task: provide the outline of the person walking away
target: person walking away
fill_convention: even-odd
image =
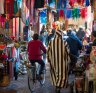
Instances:
[[[76,34],[78,38],[82,41],[85,35],[85,33],[82,27],[81,26]]]
[[[42,50],[45,54],[46,53],[46,49],[42,42],[39,40],[39,36],[36,32],[33,36],[33,41],[32,39],[29,43],[28,41],[28,47],[27,52],[28,50],[28,56],[29,60],[33,66],[35,63],[36,62],[38,62],[41,66],[39,74],[41,75],[42,74],[45,67],[45,64],[43,60],[42,59]]]
[[[56,88],[57,93],[60,93],[60,89],[63,88],[65,88],[67,86],[68,80],[68,66],[70,65],[68,65],[70,61],[69,52],[69,51],[68,47],[67,42],[62,39],[62,33],[60,31],[56,31],[54,39],[50,41],[48,46],[47,55],[48,61],[50,65],[50,71],[51,75],[52,83]]]
[[[41,31],[40,34],[39,38],[41,42],[42,42],[45,47],[46,47],[46,36],[44,35],[45,31]],[[46,54],[43,54],[43,59],[45,64],[47,62],[46,58]]]
[[[73,68],[74,68],[77,61],[77,59],[79,56],[79,52],[82,48],[82,46],[83,46],[81,41],[80,40],[76,35],[74,31],[70,30],[68,30],[67,35],[69,36],[66,40],[69,46],[70,50],[70,58],[71,60],[70,65],[70,69],[69,74],[71,70],[72,73]]]
[[[39,39],[44,42],[43,43],[46,47],[48,47],[48,44],[47,44],[48,42],[47,38],[48,38],[48,33],[45,27],[45,25],[43,25],[41,31],[40,31],[40,36],[41,38]],[[43,35],[43,40],[41,40],[42,39],[42,35]],[[41,34],[43,34],[41,35]]]

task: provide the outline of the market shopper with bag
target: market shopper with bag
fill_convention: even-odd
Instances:
[[[70,61],[70,66],[69,70],[70,68],[69,74],[72,73],[73,73],[73,69],[74,69],[77,62],[77,58],[79,57],[80,51],[82,48],[82,43],[76,35],[74,31],[73,32],[71,28],[70,27],[67,33],[68,37],[66,40],[69,46],[70,50],[70,56],[71,62]]]
[[[56,93],[60,93],[60,89],[63,88],[67,87],[68,79],[68,71],[70,59],[69,55],[69,51],[68,47],[67,42],[62,39],[62,32],[60,31],[56,31],[54,39],[50,41],[48,46],[47,55],[48,61],[50,65],[50,71],[51,75],[52,83],[56,88]]]

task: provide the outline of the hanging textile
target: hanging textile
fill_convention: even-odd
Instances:
[[[67,0],[60,0],[60,5],[59,3],[60,9],[62,9],[66,8],[67,4]]]
[[[6,18],[12,18],[14,13],[14,0],[5,0],[5,13],[6,15],[7,13]]]
[[[56,2],[55,0],[48,0],[48,6],[53,7],[51,8],[55,8]],[[45,2],[45,6],[47,4],[47,0]]]
[[[27,0],[26,3],[26,5],[29,10],[29,20],[32,25],[33,23],[33,19],[34,21],[33,17],[34,13],[34,1],[36,0]]]
[[[67,8],[67,0],[62,0],[63,4],[64,4],[64,8]]]
[[[69,8],[66,12],[66,18],[69,18],[67,19],[72,18],[72,10],[70,9]]]
[[[22,4],[22,0],[17,0],[17,3],[18,9],[21,8]]]
[[[14,13],[15,15],[18,11],[17,1],[14,0]]]
[[[77,3],[80,5],[84,5],[85,0],[77,0]]]
[[[16,18],[13,18],[13,35],[11,36],[14,36],[16,40],[19,40],[19,30],[20,24],[19,20],[20,22],[19,18],[20,17]]]
[[[59,13],[59,21],[63,21],[65,17],[64,14],[64,10],[60,10]]]
[[[0,14],[4,14],[4,0],[0,0]]]
[[[40,23],[46,24],[47,22],[47,10],[45,9],[39,13],[40,17]]]
[[[26,0],[23,0],[23,2],[22,2],[22,7],[21,7],[21,17],[24,24],[26,24],[27,21],[28,21],[28,18],[29,18],[29,9],[27,8],[27,6],[26,6]],[[27,21],[26,21],[27,20]]]
[[[6,19],[5,16],[1,15],[3,16],[0,16],[1,27],[3,27],[4,29]]]
[[[80,14],[82,18],[86,18],[87,16],[87,8],[83,8],[80,10]]]
[[[44,0],[38,0],[40,1],[36,0],[35,0],[34,4],[34,8],[37,8],[35,9],[40,8],[44,8]]]
[[[76,0],[69,0],[69,3],[71,7],[73,7]]]
[[[72,17],[75,18],[79,18],[80,16],[80,9],[76,8],[75,7],[72,11]]]
[[[60,9],[60,0],[56,0],[56,8],[59,9]]]
[[[90,1],[88,0],[86,0],[85,5],[88,6],[90,5]]]

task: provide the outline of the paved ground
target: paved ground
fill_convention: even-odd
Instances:
[[[7,87],[0,87],[0,91],[1,89],[2,91],[1,90],[0,93],[30,93],[29,88],[28,90],[27,79],[27,75],[22,75],[24,76],[20,76],[17,81],[13,80],[14,81],[11,81],[10,85]],[[54,85],[53,87],[50,80],[50,76],[49,72],[50,74],[49,69],[47,66],[47,68],[46,81],[44,86],[42,88],[39,83],[36,85],[36,93],[55,93],[55,90]],[[70,93],[69,88],[65,89],[63,89],[62,88],[61,93]]]

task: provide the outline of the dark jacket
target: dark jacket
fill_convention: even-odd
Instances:
[[[69,46],[71,54],[72,54],[78,57],[79,55],[78,51],[82,49],[82,43],[76,35],[70,34],[68,38],[66,40]]]
[[[83,30],[79,30],[76,35],[77,35],[77,36],[80,40],[84,40],[83,39],[85,35],[85,32]]]

